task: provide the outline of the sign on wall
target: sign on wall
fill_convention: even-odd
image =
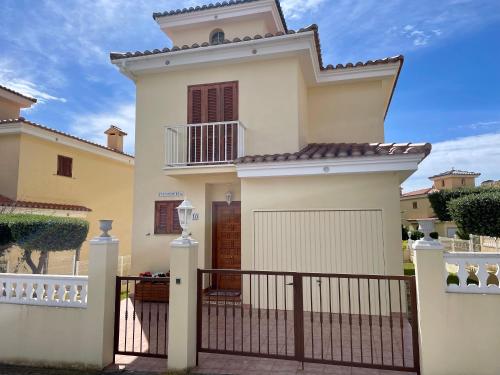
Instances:
[[[184,195],[184,193],[180,191],[175,191],[171,192],[159,192],[158,195],[159,197],[164,198],[174,198],[183,197]]]

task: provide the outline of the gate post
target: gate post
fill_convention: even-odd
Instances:
[[[103,368],[114,361],[114,329],[115,307],[115,281],[118,264],[119,242],[116,238],[109,236],[106,231],[100,236],[90,240],[89,245],[88,293],[88,305],[89,321],[86,323],[93,325],[89,329],[93,339],[92,350],[94,350],[95,362],[99,368]]]
[[[293,274],[293,291],[294,313],[294,328],[295,358],[297,361],[304,362],[304,329],[303,306],[303,284],[302,275],[298,274]]]
[[[198,242],[191,239],[181,237],[171,242],[170,257],[170,288],[169,307],[168,330],[168,368],[172,370],[184,370],[196,366],[197,328],[197,273],[198,251]]]

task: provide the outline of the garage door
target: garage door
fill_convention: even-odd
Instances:
[[[383,232],[382,210],[258,210],[254,214],[254,247],[252,260],[253,268],[257,270],[265,270],[307,272],[373,274],[386,274],[385,269]]]

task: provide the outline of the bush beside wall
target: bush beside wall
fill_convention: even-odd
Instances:
[[[459,227],[464,229],[465,232],[480,235],[494,237],[500,237],[500,190],[496,191],[484,191],[479,194],[466,195],[448,202],[449,210],[452,220],[456,222]]]

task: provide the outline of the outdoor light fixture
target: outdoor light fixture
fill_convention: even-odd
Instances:
[[[226,201],[227,204],[230,205],[232,201],[232,193],[233,192],[229,191],[225,193],[225,197]]]
[[[191,219],[193,208],[191,202],[187,200],[183,200],[183,201],[177,208],[179,219],[180,225],[182,229],[182,239],[187,239],[189,238],[189,234],[188,230]]]

